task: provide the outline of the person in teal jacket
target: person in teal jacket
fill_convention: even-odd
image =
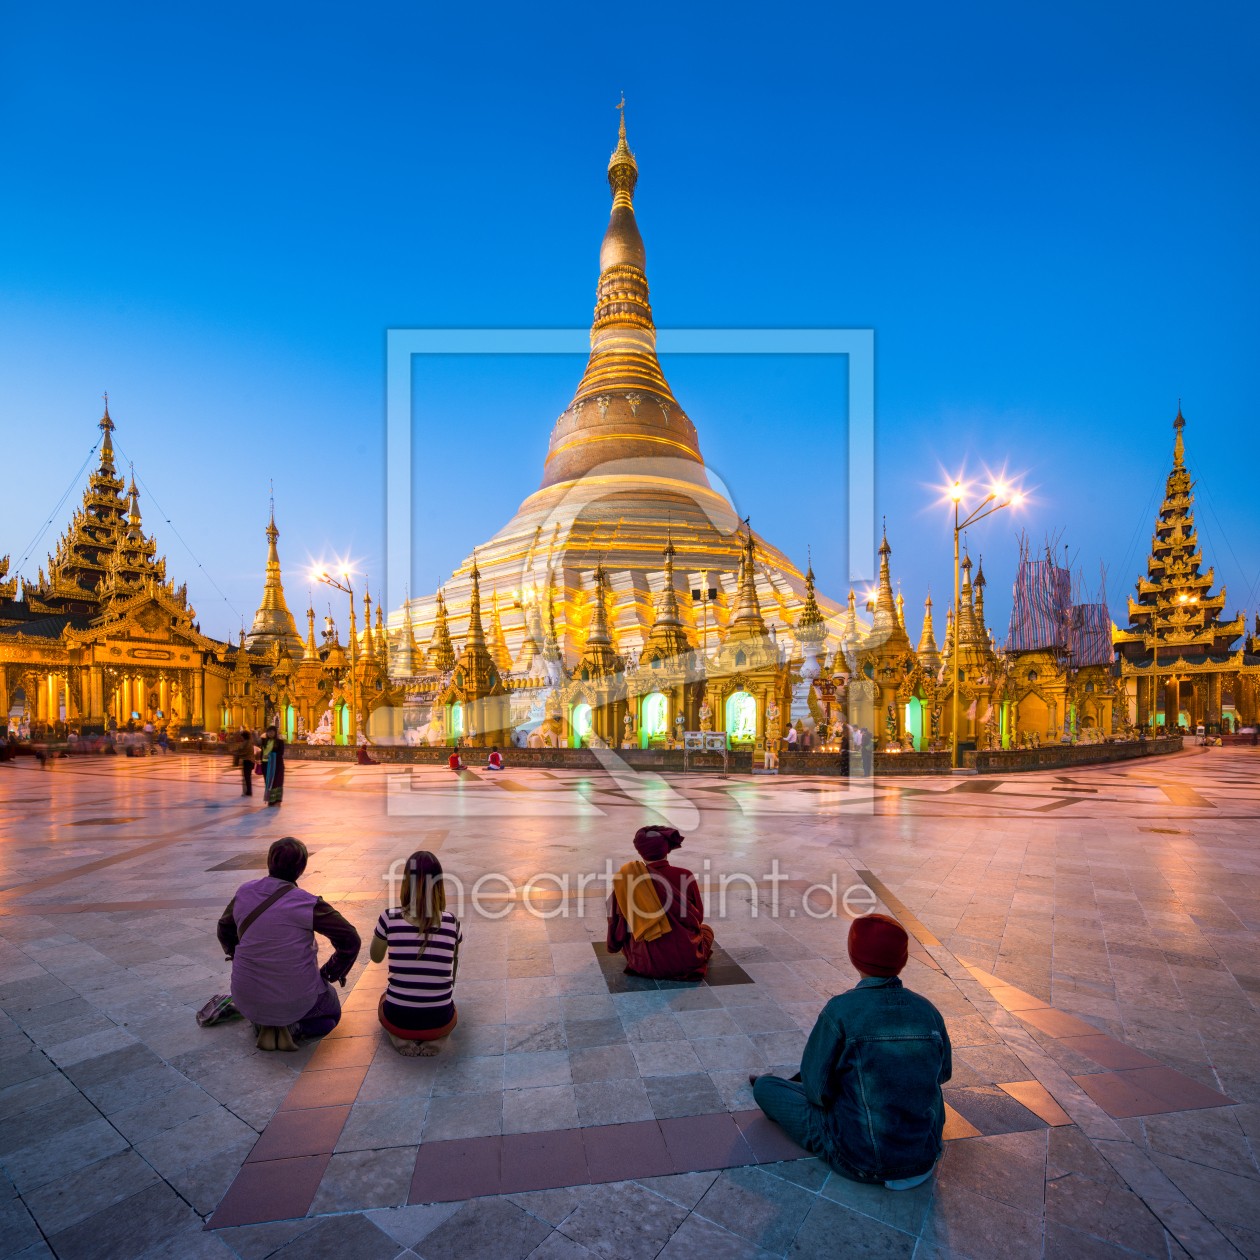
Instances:
[[[856,987],[829,1000],[809,1036],[797,1078],[791,1082],[769,1074],[751,1078],[757,1105],[801,1147],[824,1158],[844,1178],[897,1190],[909,1189],[927,1180],[941,1154],[945,1109],[941,1087],[952,1075],[951,1045],[943,1018],[931,1002],[905,988],[897,975],[908,961],[908,938],[902,926],[888,916],[872,914],[854,920],[848,938],[849,958],[862,977]]]

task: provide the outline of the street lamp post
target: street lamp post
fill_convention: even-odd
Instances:
[[[953,630],[953,647],[951,661],[954,677],[951,681],[952,692],[951,709],[952,733],[952,747],[951,768],[958,769],[961,763],[959,727],[959,629],[961,617],[960,552],[959,542],[960,532],[1002,508],[1016,504],[1023,498],[1021,494],[1008,491],[1006,485],[998,484],[965,520],[959,521],[959,504],[964,492],[961,481],[956,481],[951,488],[950,497],[953,501],[955,514],[954,533],[954,556],[955,590]],[[1001,496],[1010,493],[1010,497],[985,511],[986,506]]]
[[[358,654],[357,636],[354,630],[355,621],[353,592],[348,571],[343,573],[344,583],[323,572],[313,575],[315,580],[339,590],[349,596],[350,604],[350,632],[349,636],[350,658],[350,707],[348,743],[351,748],[357,747],[359,699],[358,694],[357,662]]]

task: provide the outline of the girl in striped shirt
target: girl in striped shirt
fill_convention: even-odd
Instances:
[[[452,1031],[457,1021],[453,992],[462,933],[459,921],[447,908],[441,864],[432,852],[416,851],[407,861],[400,889],[401,906],[383,911],[375,928],[369,956],[376,964],[388,957],[388,985],[380,1000],[377,1014],[395,1049],[404,1056],[433,1056],[440,1051],[435,1042]]]

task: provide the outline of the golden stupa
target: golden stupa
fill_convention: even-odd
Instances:
[[[728,500],[710,486],[696,429],[675,397],[658,362],[643,243],[632,204],[639,168],[627,141],[624,114],[607,170],[613,206],[602,244],[589,361],[571,402],[554,424],[540,486],[497,534],[470,554],[444,587],[444,610],[435,594],[411,600],[409,611],[423,673],[431,645],[448,635],[458,643],[468,638],[474,563],[479,571],[481,599],[496,606],[503,643],[516,677],[542,676],[547,633],[553,618],[562,664],[570,668],[581,658],[592,620],[595,591],[602,589],[612,649],[622,659],[636,660],[648,639],[666,586],[665,551],[672,544],[672,577],[682,628],[693,645],[711,654],[719,647],[737,601],[746,530]],[[772,634],[791,633],[806,603],[806,576],[782,553],[755,534],[754,580],[763,616]],[[838,642],[843,610],[831,600],[817,596],[831,639]],[[395,639],[404,622],[401,608],[389,620]]]

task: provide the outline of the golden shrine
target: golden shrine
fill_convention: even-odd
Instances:
[[[332,625],[322,650],[314,645],[314,611],[308,610],[308,636],[304,644],[285,601],[273,514],[266,529],[268,556],[263,596],[250,634],[234,645],[202,634],[184,586],[176,587],[153,538],[144,533],[137,487],[116,473],[111,435],[115,428],[107,404],[102,418],[99,462],[67,529],[35,583],[8,578],[9,557],[0,558],[0,716],[21,735],[47,739],[139,728],[147,724],[175,735],[263,727],[274,720],[290,740],[318,730],[322,721],[330,742],[345,742],[352,703],[366,729],[398,727],[402,692],[388,678],[384,629],[379,613],[375,636],[367,626],[347,661]]]

